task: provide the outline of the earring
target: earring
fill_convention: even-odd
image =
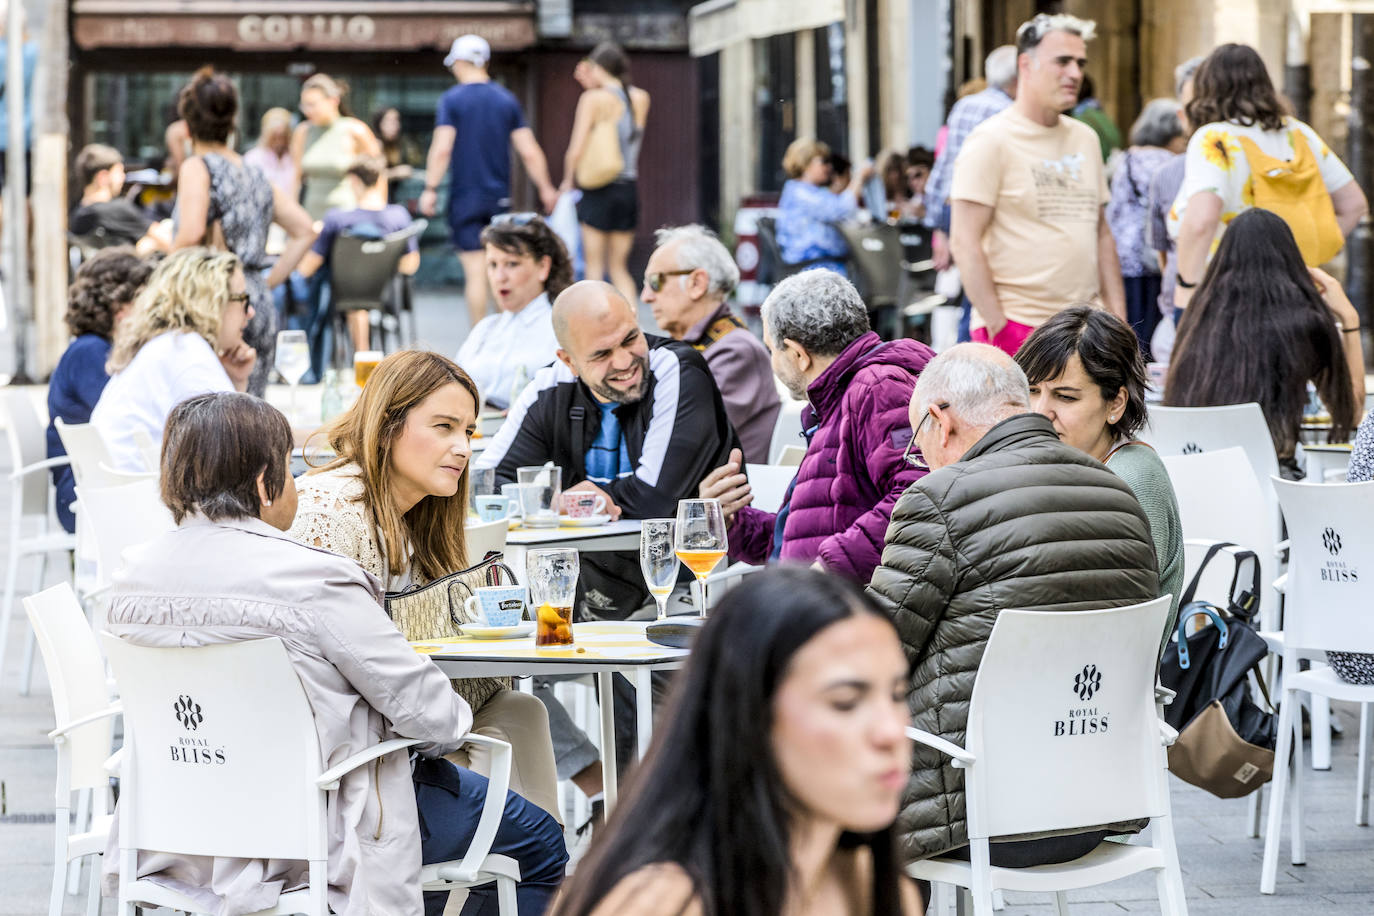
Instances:
[[[267,499],[262,502],[264,507],[270,507],[272,504],[272,500]]]
[[[1109,415],[1109,423],[1114,423],[1117,419],[1115,415]]]

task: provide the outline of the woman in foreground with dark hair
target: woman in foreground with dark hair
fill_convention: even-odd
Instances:
[[[1240,215],[1229,226],[1212,261],[1180,323],[1166,384],[1164,403],[1169,406],[1198,407],[1258,402],[1265,415],[1284,477],[1301,479],[1294,455],[1307,398],[1306,383],[1311,380],[1331,416],[1330,442],[1346,442],[1360,419],[1365,397],[1365,373],[1358,314],[1336,280],[1319,269],[1305,266],[1291,231],[1281,218],[1257,207]]]
[[[1147,421],[1145,398],[1146,369],[1133,329],[1118,317],[1085,303],[1064,309],[1034,331],[1014,357],[1028,378],[1032,410],[1050,419],[1061,440],[1099,460],[1130,486],[1148,519],[1157,558],[1160,594],[1172,595],[1171,614],[1163,635],[1161,650],[1173,630],[1184,573],[1184,544],[1178,505],[1166,468],[1151,446],[1134,438]]]
[[[752,575],[724,598],[699,635],[652,747],[621,804],[553,908],[554,916],[670,916],[770,916],[813,913],[894,916],[924,912],[915,884],[902,875],[891,828],[909,772],[912,747],[906,738],[908,670],[893,623],[846,581],[804,568],[781,566]]]

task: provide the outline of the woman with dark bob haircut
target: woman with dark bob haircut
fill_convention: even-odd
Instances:
[[[1311,380],[1331,416],[1330,442],[1346,442],[1360,419],[1365,397],[1365,373],[1358,314],[1337,281],[1320,269],[1305,266],[1289,227],[1280,217],[1261,209],[1252,209],[1233,220],[1179,325],[1164,395],[1165,405],[1195,407],[1258,402],[1266,418],[1283,475],[1294,480],[1303,476],[1294,457]]]
[[[1163,636],[1164,643],[1173,629],[1184,572],[1184,545],[1178,506],[1166,469],[1151,446],[1134,438],[1147,421],[1145,398],[1146,371],[1134,330],[1118,317],[1085,303],[1066,308],[1035,330],[1014,356],[1029,381],[1032,409],[1050,419],[1062,440],[1104,463],[1131,487],[1150,523],[1159,572],[1160,594],[1172,595],[1171,615]]]
[[[65,457],[66,452],[55,425],[58,418],[68,425],[88,423],[92,412],[110,378],[106,369],[116,325],[128,314],[134,300],[154,269],[155,260],[140,258],[132,247],[122,246],[100,250],[80,266],[69,289],[69,306],[64,319],[73,338],[50,377],[48,392],[47,458]],[[75,500],[75,482],[71,467],[65,466],[52,469],[58,518],[66,532],[75,532],[75,517],[71,507]]]
[[[1252,47],[1230,43],[1218,46],[1202,63],[1193,78],[1194,94],[1185,111],[1194,132],[1187,145],[1185,177],[1168,215],[1168,232],[1177,242],[1177,278],[1174,305],[1185,307],[1201,279],[1209,253],[1235,217],[1255,206],[1280,212],[1292,230],[1305,263],[1315,267],[1333,258],[1368,209],[1367,199],[1347,167],[1310,126],[1291,116],[1269,77],[1264,62]]]
[[[321,759],[330,763],[393,738],[418,739],[412,751],[392,752],[346,774],[329,797],[325,833],[330,911],[341,915],[442,913],[448,894],[422,891],[421,864],[457,860],[473,839],[488,789],[486,778],[440,758],[464,744],[473,724],[472,712],[436,666],[412,648],[381,608],[382,586],[351,559],[292,540],[286,532],[296,514],[297,496],[290,465],[293,435],[285,417],[265,401],[242,393],[213,393],[182,400],[167,418],[161,462],[161,494],[177,527],[127,552],[121,578],[111,589],[108,629],[135,646],[196,647],[267,638],[280,639],[314,712]],[[211,857],[140,850],[136,862],[138,878],[184,890],[192,887],[214,912],[248,913],[275,909],[281,894],[304,885],[313,866],[296,860]],[[567,858],[562,832],[553,818],[509,791],[491,851],[516,860],[521,878],[515,893],[519,914],[543,914],[564,875]],[[462,913],[495,913],[495,887],[472,888]],[[106,861],[116,874],[125,862]]]
[[[891,829],[909,773],[912,749],[905,735],[909,670],[893,623],[845,580],[798,566],[780,566],[755,574],[725,596],[700,633],[648,753],[604,831],[600,833],[552,910],[553,916],[708,914],[715,916],[767,916],[795,912],[891,916],[924,912],[914,883],[903,876]]]

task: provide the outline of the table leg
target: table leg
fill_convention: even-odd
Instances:
[[[634,673],[633,678],[636,691],[637,721],[637,759],[642,760],[647,753],[652,735],[652,710],[653,706],[652,687],[652,672],[645,669],[637,669]]]
[[[601,747],[603,770],[604,812],[608,819],[616,803],[618,791],[614,718],[613,672],[601,671],[596,674],[600,710],[601,730]]]

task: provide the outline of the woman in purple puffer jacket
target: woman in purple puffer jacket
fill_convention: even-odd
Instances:
[[[759,564],[774,560],[818,564],[860,583],[867,583],[880,560],[892,507],[905,489],[923,474],[903,458],[912,436],[907,412],[916,378],[935,353],[922,343],[907,339],[884,342],[870,329],[865,305],[852,285],[834,272],[810,270],[779,282],[762,307],[764,341],[771,353],[773,370],[795,398],[808,400],[801,422],[809,447],[779,511],[773,514],[749,507],[752,495],[736,449],[730,463],[714,470],[699,486],[700,497],[720,499],[729,524],[730,560]]]

